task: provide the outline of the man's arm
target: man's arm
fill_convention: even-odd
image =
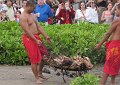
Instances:
[[[115,30],[117,26],[119,23],[119,22],[120,21],[117,20],[113,21],[113,22],[110,28],[107,33],[106,33],[104,37],[98,44],[100,47],[105,41],[109,40],[108,39],[112,34]]]
[[[111,11],[112,15],[115,11],[116,6],[120,3],[115,3],[115,4],[112,9]]]
[[[44,30],[43,29],[39,24],[35,16],[33,15],[37,28],[40,33],[46,38],[48,38],[48,37]]]
[[[37,28],[39,32],[43,35],[48,43],[52,42],[51,41],[50,37],[46,34],[42,27],[41,27],[37,21],[36,22]]]
[[[20,18],[20,23],[23,30],[28,36],[36,42],[37,42],[37,40],[31,32],[30,33],[29,27],[27,22],[27,18],[23,17],[25,18]]]
[[[39,32],[46,38],[48,37],[44,30],[43,29],[39,24],[37,21],[37,27]]]

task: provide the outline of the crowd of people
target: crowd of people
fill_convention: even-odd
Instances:
[[[69,1],[63,0],[37,0],[36,3],[36,7],[33,13],[36,17],[39,22],[43,22],[47,24],[70,24],[83,22],[85,21],[93,23],[102,23],[111,24],[112,21],[116,18],[115,13],[115,11],[114,11],[117,4],[120,3],[120,0],[119,0],[115,3],[112,2],[112,0],[96,0],[98,1],[92,0],[67,0]],[[24,10],[25,7],[28,0],[23,0],[22,5],[23,6],[18,6],[16,2],[12,2],[12,0],[5,0],[4,2],[1,0],[0,1],[0,20],[3,21],[7,19],[7,20],[19,22],[19,18],[21,14]]]
[[[28,58],[29,58],[31,64],[31,68],[36,80],[36,83],[40,83],[41,84],[44,79],[49,79],[43,76],[42,71],[44,65],[43,60],[44,55],[48,55],[48,54],[47,50],[42,41],[39,35],[43,35],[46,40],[50,45],[51,41],[51,38],[47,35],[42,27],[38,22],[41,22],[49,24],[53,24],[54,22],[58,24],[72,24],[77,22],[79,23],[84,22],[97,23],[101,23],[112,24],[103,39],[96,45],[95,49],[100,49],[100,48],[106,41],[106,60],[104,66],[103,76],[101,80],[100,85],[106,85],[106,82],[109,76],[111,76],[111,85],[115,85],[115,79],[118,74],[119,74],[120,66],[120,31],[119,27],[120,23],[120,0],[113,4],[111,0],[98,0],[97,4],[94,0],[85,0],[79,3],[75,0],[74,1],[74,3],[72,0],[66,1],[55,1],[58,3],[54,3],[56,2],[52,0],[38,0],[36,4],[31,0],[28,1],[24,0],[22,6],[23,7],[18,7],[18,5],[10,0],[6,0],[4,3],[0,0],[0,12],[1,20],[7,19],[11,21],[15,21],[20,22],[21,27],[23,31],[23,36],[22,38],[24,47],[25,47],[28,54]]]

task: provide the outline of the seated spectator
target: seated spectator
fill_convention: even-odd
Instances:
[[[60,24],[72,24],[72,21],[75,15],[75,12],[74,11],[70,6],[69,2],[66,2],[64,7],[64,4],[63,6],[64,8],[60,10],[60,11],[56,17],[59,21],[60,19]]]
[[[46,0],[46,4],[48,4],[52,9],[56,10],[59,4],[56,3],[55,0]]]
[[[49,5],[51,9],[53,14],[55,14],[55,9],[56,11],[57,6],[54,2],[53,0],[46,0],[46,4],[48,4]],[[55,22],[55,16],[53,17],[49,17],[48,20],[48,24],[53,24],[53,19]]]
[[[22,14],[24,10],[27,2],[27,0],[23,0],[22,4],[22,8],[19,9]]]
[[[0,1],[0,21],[1,23],[2,13],[2,1]]]
[[[11,21],[15,21],[14,12],[13,6],[12,5],[12,1],[10,0],[6,0],[5,3],[7,5],[6,8],[6,16],[9,17],[10,22]]]
[[[63,3],[62,3],[60,4],[59,4],[55,14],[56,17],[58,15],[61,9],[63,9]]]
[[[105,11],[107,8],[107,1],[105,0],[98,0],[97,7],[98,5],[98,13],[99,19],[99,23],[103,23],[101,22],[101,18],[103,11]]]
[[[21,13],[18,9],[15,14],[15,19],[18,24],[20,21],[20,17]]]
[[[74,0],[74,3],[72,5],[75,12],[78,8],[79,10],[80,4],[80,0]]]
[[[14,13],[15,11],[16,13],[19,8],[16,2],[16,0],[13,4]]]
[[[90,7],[87,7],[86,14],[86,20],[89,22],[94,23],[98,23],[98,14],[96,5],[94,1],[90,2]]]
[[[2,10],[2,1],[0,1],[0,13]]]
[[[113,8],[112,3],[109,3],[107,7],[107,10],[103,12],[101,19],[101,21],[104,21],[104,23],[109,24],[111,24],[113,19],[113,15],[111,14],[112,6]]]
[[[117,1],[114,5],[112,9],[113,14],[115,11],[116,5],[120,4],[120,0],[117,0]]]
[[[38,22],[43,22],[48,23],[48,18],[53,17],[53,13],[49,5],[44,3],[44,0],[38,0],[38,4],[37,4],[35,9],[33,13],[34,13],[37,17]]]
[[[7,10],[7,5],[5,4],[6,2],[6,0],[4,4],[2,1],[2,10],[5,11]]]
[[[86,4],[87,7],[90,7],[91,2],[94,2],[94,0],[88,0],[88,2]]]
[[[60,4],[59,4],[55,14],[55,17],[59,14],[60,10],[64,8],[63,5],[65,4],[62,3]],[[60,24],[60,20],[57,20],[56,18],[57,23],[55,24]]]
[[[6,7],[5,3],[4,5],[2,0],[0,0],[0,22],[2,22],[6,16],[5,15],[6,10],[5,9]]]
[[[112,9],[112,11],[111,11],[114,16],[113,20],[114,19],[118,18],[117,17],[115,14],[115,10],[117,5],[120,4],[120,0],[117,0],[117,1],[114,5]]]
[[[86,19],[86,7],[84,2],[83,1],[80,5],[80,9],[77,10],[75,14],[75,22],[76,20],[79,24],[79,20],[81,23],[81,21],[85,21]]]
[[[107,1],[105,0],[98,0],[97,6],[100,7],[105,7],[106,9],[107,5]]]
[[[2,0],[0,2],[0,12],[6,11],[7,9],[6,3],[5,5]]]

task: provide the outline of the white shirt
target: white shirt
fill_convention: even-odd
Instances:
[[[15,20],[13,7],[7,7],[7,10],[6,15],[9,17],[10,21],[14,21]]]
[[[81,10],[79,9],[77,10],[76,11],[75,16],[75,20],[81,19],[80,18],[85,16],[86,18],[86,13],[84,13],[84,16]]]
[[[58,7],[55,14],[56,17],[60,11],[60,9]]]
[[[94,23],[98,23],[98,14],[96,8],[87,7],[89,8],[87,9],[86,10],[86,17],[87,21]]]
[[[24,10],[24,9],[23,7],[19,9],[22,14]]]
[[[59,14],[60,10],[61,9],[57,8],[55,15],[56,16]],[[60,24],[60,20],[57,20],[59,21],[55,24]]]

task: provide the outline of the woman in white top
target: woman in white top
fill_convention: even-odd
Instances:
[[[104,21],[104,23],[109,24],[111,24],[113,19],[113,16],[111,12],[113,6],[112,3],[109,3],[107,7],[107,10],[102,13],[101,21]]]
[[[81,22],[82,20],[82,22],[86,20],[86,6],[84,2],[81,2],[80,7],[80,9],[77,9],[75,15],[75,22],[76,20],[79,24],[79,20]]]
[[[90,2],[90,7],[87,7],[86,14],[86,20],[89,22],[94,23],[98,23],[98,14],[96,5],[94,1]]]

